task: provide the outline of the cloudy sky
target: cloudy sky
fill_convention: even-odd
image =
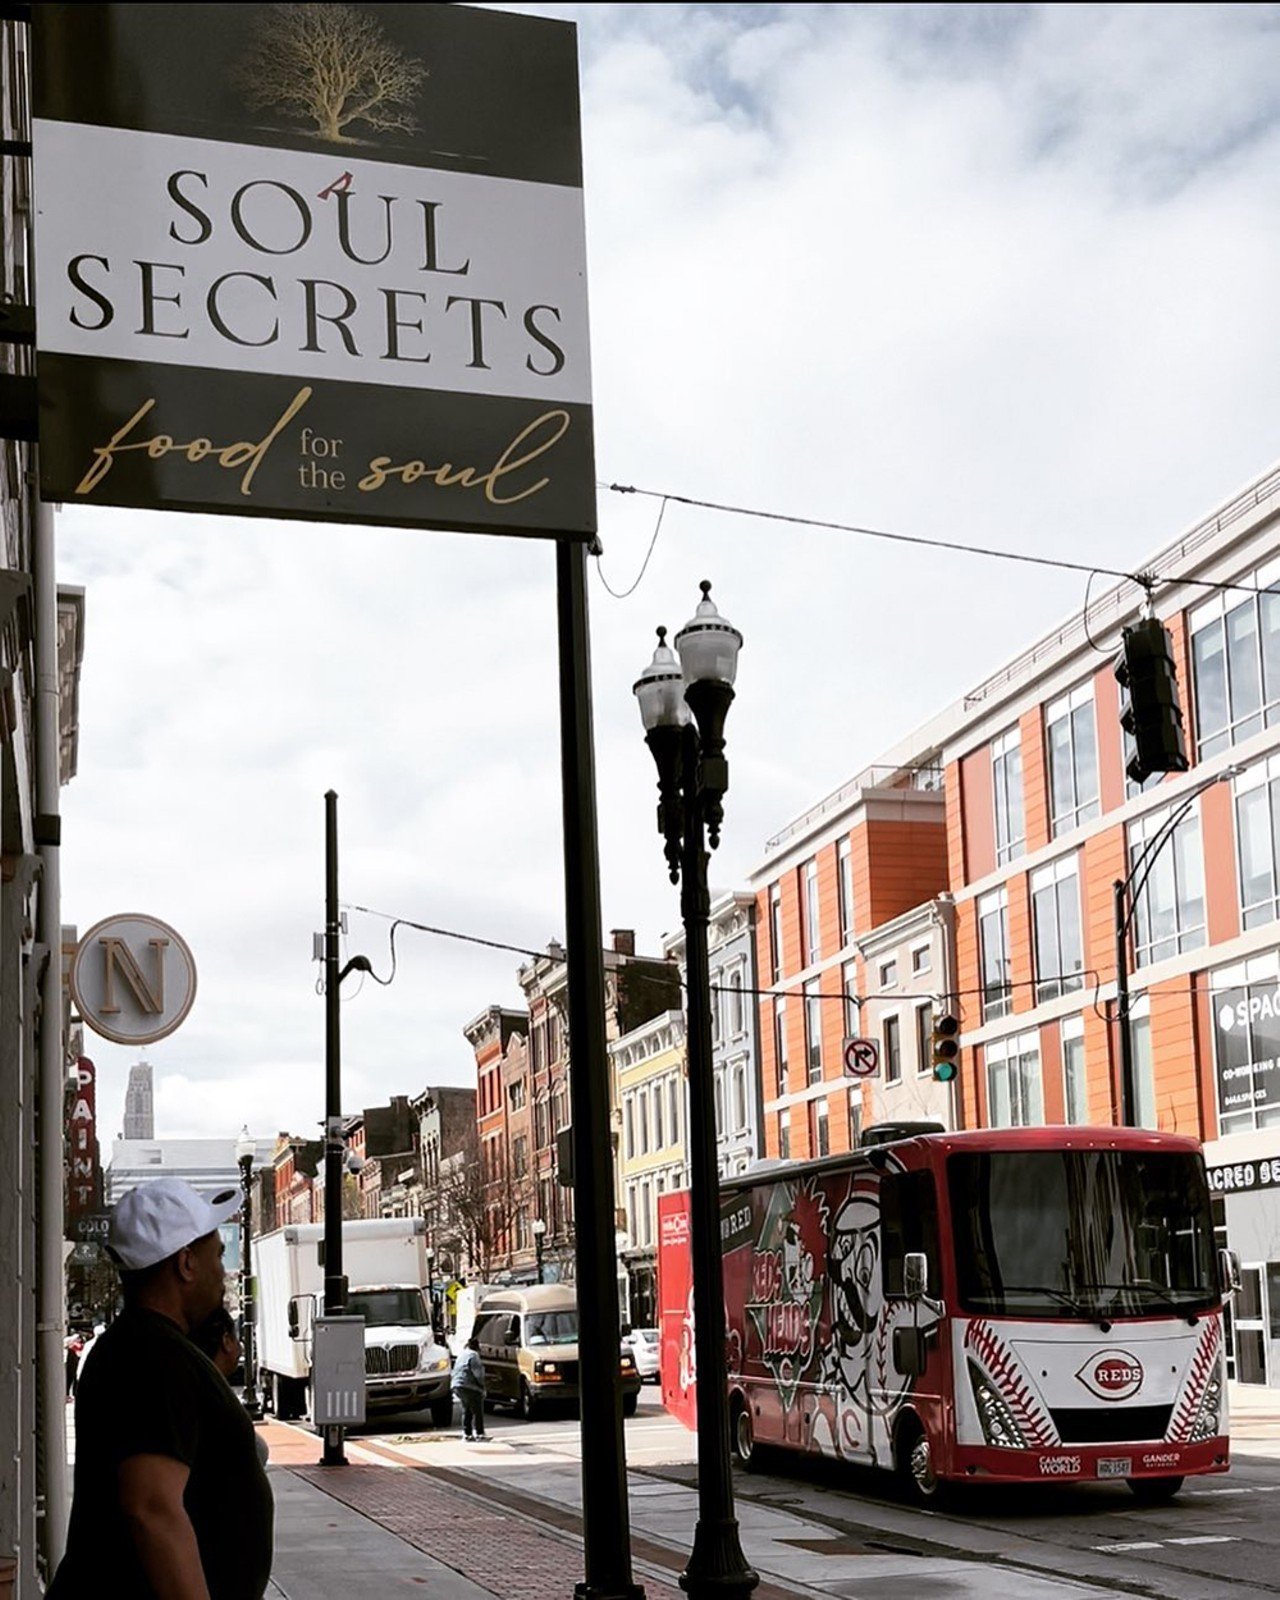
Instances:
[[[580,24],[598,479],[669,494],[1131,566],[1280,458],[1280,94],[1273,74],[1280,6],[609,5],[522,7]],[[82,928],[115,911],[146,911],[172,922],[193,946],[201,975],[197,1005],[181,1030],[151,1050],[162,1136],[313,1131],[323,1112],[323,1009],[310,950],[323,918],[323,792],[339,791],[343,901],[524,947],[563,936],[553,549],[536,541],[74,509],[58,519],[61,579],[87,588],[79,774],[64,796],[64,918]],[[679,914],[653,827],[653,773],[630,692],[659,624],[686,621],[703,577],[746,640],[728,733],[733,775],[716,883],[737,886],[760,860],[765,839],[1083,602],[1083,579],[671,505],[642,583],[623,601],[645,558],[660,502],[600,491],[603,554],[591,592],[605,927],[633,927],[650,950]],[[344,1101],[352,1108],[474,1074],[462,1026],[488,1003],[517,1004],[516,958],[405,931],[395,983],[344,986]],[[119,1130],[125,1075],[137,1053],[96,1040],[103,1139]],[[346,949],[389,969],[386,919],[352,912]]]

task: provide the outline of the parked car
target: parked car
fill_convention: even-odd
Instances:
[[[550,1402],[578,1403],[578,1316],[574,1286],[548,1285],[501,1291],[487,1298],[472,1327],[485,1368],[487,1404],[511,1404],[520,1416],[530,1420]],[[635,1415],[641,1380],[631,1348],[623,1345],[619,1353],[623,1411],[626,1416]]]
[[[623,1346],[631,1351],[638,1372],[642,1381],[659,1382],[659,1331],[654,1328],[630,1329],[623,1337]]]

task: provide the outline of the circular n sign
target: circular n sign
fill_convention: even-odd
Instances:
[[[78,944],[69,975],[72,995],[85,1023],[100,1036],[125,1045],[148,1045],[172,1033],[187,1017],[196,993],[196,967],[189,946],[173,928],[156,918],[136,914],[108,917],[87,931]]]

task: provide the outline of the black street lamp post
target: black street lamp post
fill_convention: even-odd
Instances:
[[[690,1110],[691,1238],[696,1360],[699,1377],[697,1397],[698,1521],[690,1557],[679,1583],[694,1600],[745,1600],[760,1581],[742,1554],[732,1488],[726,1391],[725,1331],[714,1098],[708,950],[708,849],[718,846],[728,774],[723,734],[742,636],[718,614],[705,581],[695,617],[676,635],[677,660],[660,627],[655,655],[635,686],[647,742],[657,764],[659,783],[658,827],[664,839],[671,881],[680,883],[686,952]]]
[[[252,1221],[251,1217],[252,1173],[256,1144],[245,1125],[237,1142],[236,1153],[240,1169],[244,1202],[242,1211],[241,1284],[241,1339],[244,1376],[243,1403],[246,1411],[252,1420],[260,1420],[262,1415],[256,1380],[256,1301],[251,1252]]]

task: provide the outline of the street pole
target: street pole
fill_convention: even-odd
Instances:
[[[734,697],[733,683],[742,635],[719,615],[705,580],[697,612],[676,637],[679,662],[666,642],[666,628],[658,628],[658,649],[634,687],[646,736],[659,776],[658,828],[663,837],[670,879],[680,883],[686,962],[689,1074],[690,1243],[697,1384],[698,1519],[689,1560],[679,1582],[693,1600],[747,1600],[760,1581],[741,1550],[732,1485],[725,1343],[725,1323],[708,947],[710,900],[708,881],[709,848],[717,848],[729,778],[724,752],[724,721]]]
[[[246,1412],[253,1421],[260,1420],[262,1415],[257,1393],[255,1363],[256,1306],[251,1252],[252,1222],[251,1218],[253,1154],[251,1150],[240,1158],[244,1203],[242,1211],[241,1330],[242,1358],[244,1373],[243,1402]]]
[[[568,998],[578,1314],[593,1336],[579,1343],[585,1579],[574,1588],[575,1600],[643,1600],[644,1590],[633,1582],[620,1385],[621,1332],[615,1284],[615,1243],[612,1146],[605,1008],[587,598],[587,549],[581,541],[561,539],[556,544]]]
[[[325,794],[326,834],[326,891],[324,945],[326,1047],[324,1281],[324,1314],[339,1315],[345,1310],[347,1289],[342,1260],[342,1186],[343,1154],[340,1069],[340,1011],[337,793],[331,790]],[[341,1425],[328,1425],[325,1430],[321,1465],[345,1465],[344,1431]]]
[[[733,1495],[725,1371],[725,1327],[718,1167],[716,1141],[708,936],[710,904],[708,863],[699,775],[702,753],[697,729],[691,724],[682,729],[681,782],[684,821],[681,864],[681,907],[685,935],[689,1062],[691,1242],[696,1363],[701,1379],[697,1391],[698,1518],[691,1553],[679,1583],[694,1600],[736,1600],[749,1595],[760,1581],[741,1550]]]
[[[1115,919],[1116,959],[1116,1001],[1121,1083],[1121,1125],[1136,1126],[1137,1115],[1132,1033],[1130,1028],[1127,935],[1128,926],[1127,903],[1128,880],[1116,880],[1113,887]]]

